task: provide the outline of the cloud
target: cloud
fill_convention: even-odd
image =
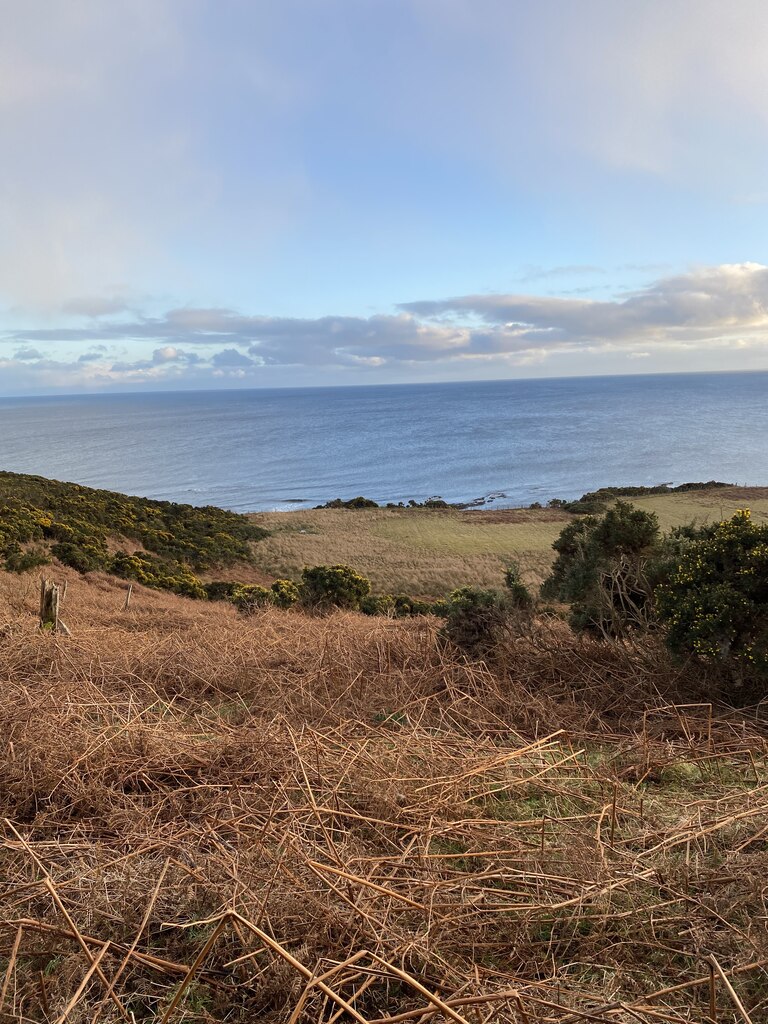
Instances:
[[[155,349],[153,353],[153,362],[158,363],[178,361],[183,355],[177,348],[169,345],[158,349]]]
[[[560,360],[581,359],[583,369],[568,361],[569,372],[591,372],[599,355],[615,353],[625,360],[648,360],[671,353],[686,353],[687,361],[709,351],[759,358],[768,351],[768,267],[756,262],[698,268],[658,279],[642,289],[607,300],[528,294],[469,295],[404,303],[398,313],[361,316],[329,315],[310,319],[245,314],[227,308],[174,308],[156,317],[86,319],[82,327],[56,326],[12,332],[0,341],[0,356],[7,345],[15,354],[2,362],[4,379],[30,380],[35,373],[51,387],[94,387],[126,385],[184,387],[220,382],[295,382],[297,374],[329,373],[362,374],[369,380],[382,373],[443,374],[459,364],[471,375],[473,367],[489,366],[497,374],[546,362],[556,374]],[[37,345],[63,353],[58,361],[45,356]]]
[[[523,276],[518,279],[522,282],[565,276],[584,275],[602,275],[606,273],[605,269],[594,265],[573,264],[556,266],[549,268],[534,266],[527,267]]]
[[[523,338],[545,347],[632,343],[654,341],[661,345],[677,342],[695,342],[705,345],[746,335],[768,338],[768,267],[754,262],[705,268],[658,280],[646,288],[619,300],[604,301],[523,295],[471,295],[442,300],[427,300],[404,304],[400,307],[413,315],[435,320],[476,318],[488,325],[498,337]]]
[[[131,308],[126,299],[115,296],[111,297],[95,296],[82,296],[65,301],[60,308],[62,312],[76,316],[85,316],[95,318],[117,313],[126,312]]]
[[[212,365],[217,368],[240,368],[251,367],[255,365],[253,360],[235,349],[231,348],[220,351],[214,354],[211,360]]]
[[[29,347],[17,350],[14,354],[13,359],[23,362],[28,362],[40,360],[44,358],[43,354],[34,348]]]

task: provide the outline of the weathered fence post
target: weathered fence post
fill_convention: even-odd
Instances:
[[[60,633],[66,636],[71,636],[70,630],[59,617],[59,605],[61,596],[59,587],[54,583],[43,578],[41,582],[40,607],[40,629],[52,633]]]
[[[128,610],[130,604],[132,593],[133,586],[131,582],[128,587],[123,607],[124,611]]]
[[[41,584],[40,607],[40,628],[46,631],[57,632],[59,627],[59,589],[54,582],[42,578]]]

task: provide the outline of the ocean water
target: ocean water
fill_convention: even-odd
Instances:
[[[409,385],[0,399],[0,469],[36,474],[139,495],[201,505],[212,504],[239,511],[297,508],[361,494],[385,502],[441,496],[451,502],[486,497],[493,508],[573,496],[606,485],[647,485],[713,479],[753,485],[768,484],[768,372],[657,375]]]

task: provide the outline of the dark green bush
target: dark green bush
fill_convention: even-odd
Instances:
[[[513,607],[522,611],[531,610],[534,604],[534,600],[528,588],[523,581],[520,569],[518,565],[513,563],[508,566],[505,572],[504,580],[509,596],[509,601]]]
[[[395,613],[395,600],[392,595],[388,594],[378,595],[368,594],[360,600],[360,611],[364,614],[371,616],[379,616],[379,615],[392,617]]]
[[[241,585],[237,583],[229,581],[214,581],[205,584],[204,589],[208,599],[214,601],[232,601],[237,591]]]
[[[431,603],[418,600],[406,594],[369,595],[360,600],[360,610],[366,615],[383,615],[393,618],[403,618],[421,615],[430,614],[433,607]]]
[[[446,621],[441,633],[460,649],[473,656],[482,656],[488,654],[496,646],[510,617],[511,609],[507,595],[496,591],[466,586],[453,591],[448,597]]]
[[[544,599],[568,602],[571,606],[571,622],[574,627],[606,635],[620,635],[629,629],[647,626],[652,607],[652,585],[648,575],[648,562],[658,554],[660,537],[657,516],[618,500],[602,517],[585,516],[568,523],[553,545],[557,555],[551,574],[541,588]]]
[[[24,550],[17,544],[10,544],[6,550],[5,555],[5,567],[8,571],[20,573],[28,571],[48,563],[50,560],[46,551],[39,547],[34,547]]]
[[[61,562],[75,569],[79,572],[84,573],[105,568],[105,552],[99,547],[92,545],[84,545],[62,540],[51,547],[51,554]]]
[[[394,596],[393,600],[394,604],[394,615],[399,618],[416,616],[430,613],[432,607],[429,603],[417,600],[405,594],[399,594]]]
[[[232,600],[238,610],[245,615],[252,615],[257,611],[274,604],[274,595],[272,591],[260,585],[239,585],[233,593]]]
[[[562,508],[578,515],[598,515],[604,512],[612,501],[617,498],[628,498],[648,495],[667,494],[733,486],[733,484],[713,480],[704,482],[689,482],[674,486],[667,484],[644,486],[605,487],[586,493],[574,501],[555,499],[549,503],[550,507]]]
[[[740,510],[732,519],[699,530],[683,551],[677,565],[657,590],[659,616],[668,628],[668,642],[673,651],[694,656],[718,667],[736,683],[752,680],[768,684],[768,525],[755,525],[748,510]]]
[[[300,590],[302,603],[308,608],[321,611],[333,608],[354,609],[359,608],[361,602],[370,592],[370,581],[349,566],[337,564],[307,567],[303,570]]]
[[[354,498],[345,500],[339,498],[333,499],[323,504],[315,506],[316,509],[356,509],[379,508],[379,504],[375,501],[362,496],[358,496]]]

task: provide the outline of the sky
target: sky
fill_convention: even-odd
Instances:
[[[271,387],[768,368],[768,4],[752,0],[357,0],[0,0],[0,395],[244,387]]]

